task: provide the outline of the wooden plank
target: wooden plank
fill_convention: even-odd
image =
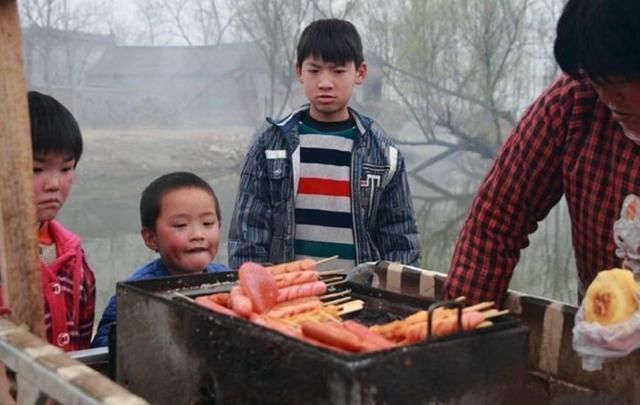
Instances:
[[[0,171],[0,228],[4,237],[0,238],[0,267],[4,304],[11,309],[13,321],[18,324],[26,323],[34,334],[41,337],[45,337],[44,318],[44,306],[37,248],[37,229],[32,187],[32,156],[25,81],[24,82],[21,37],[16,0],[0,0],[0,160],[2,167]]]
[[[30,404],[37,403],[32,399],[38,397],[41,392],[61,404],[112,405],[149,405],[144,399],[131,393],[110,379],[87,366],[72,358],[60,349],[51,345],[20,327],[5,319],[0,319],[0,363],[4,363],[10,369],[17,373],[19,394],[25,396],[19,400],[19,404]],[[1,366],[0,371],[4,371]]]

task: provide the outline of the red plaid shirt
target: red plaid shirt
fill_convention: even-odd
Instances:
[[[537,229],[537,225],[564,194],[568,205],[572,228],[572,237],[579,279],[580,295],[600,270],[621,266],[622,262],[615,254],[613,224],[619,216],[624,198],[631,193],[640,195],[640,147],[626,138],[620,126],[611,117],[609,109],[601,102],[589,82],[576,80],[563,76],[545,90],[527,111],[499,152],[489,172],[479,188],[458,239],[444,291],[448,297],[465,296],[469,302],[503,299],[522,249],[529,245],[528,235]]]

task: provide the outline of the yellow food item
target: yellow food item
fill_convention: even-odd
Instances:
[[[629,270],[613,268],[615,269],[605,270],[600,272],[589,286],[586,292],[584,300],[585,320],[589,322],[596,322],[602,325],[608,325],[624,321],[630,317],[638,308],[635,296],[638,292],[638,285],[634,279],[633,273]]]

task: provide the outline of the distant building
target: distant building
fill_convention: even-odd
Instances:
[[[67,31],[51,28],[46,28],[35,26],[22,28],[23,44],[23,50],[25,57],[25,73],[27,84],[30,89],[36,89],[53,95],[65,104],[74,110],[77,103],[76,99],[84,84],[86,70],[95,63],[106,50],[115,46],[114,38],[109,35],[94,34],[76,31]]]
[[[224,124],[255,122],[263,112],[262,104],[268,84],[264,59],[255,43],[224,43],[214,46],[118,46],[107,49],[86,74],[86,95],[91,97],[90,110],[84,113],[93,125],[102,126],[122,125],[127,126],[198,127]]]

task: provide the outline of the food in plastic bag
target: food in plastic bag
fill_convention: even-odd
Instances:
[[[620,269],[611,269],[599,273],[587,290],[585,298],[576,315],[573,333],[573,348],[582,358],[582,368],[588,371],[601,370],[603,362],[617,358],[623,357],[640,347],[640,313],[638,309],[640,301],[640,291],[631,271]]]
[[[586,292],[584,300],[585,314],[585,320],[589,322],[596,322],[602,325],[608,325],[621,322],[630,317],[638,308],[635,299],[635,295],[638,290],[638,286],[631,271],[622,269],[610,269],[612,270],[601,271],[589,286]]]

